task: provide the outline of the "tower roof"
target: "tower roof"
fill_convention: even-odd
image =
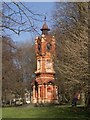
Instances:
[[[42,27],[41,30],[41,31],[45,30],[49,30],[47,31],[51,30],[49,29],[47,24],[45,23],[47,22],[45,22]]]
[[[51,30],[49,29],[47,24],[46,23],[46,16],[44,22],[44,23],[41,29],[43,35],[44,34],[48,34],[49,33],[47,32]]]

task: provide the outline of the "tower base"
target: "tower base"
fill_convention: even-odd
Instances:
[[[57,86],[52,84],[42,84],[44,85],[39,85],[35,86],[34,84],[33,89],[32,103],[37,104],[35,103],[42,104],[47,104],[52,103],[53,105],[53,103],[57,104],[58,102],[58,97]]]

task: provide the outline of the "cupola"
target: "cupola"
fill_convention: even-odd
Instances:
[[[46,16],[44,22],[44,23],[41,29],[42,33],[42,34],[47,35],[49,33],[47,32],[51,30],[49,29],[47,24],[46,23]]]

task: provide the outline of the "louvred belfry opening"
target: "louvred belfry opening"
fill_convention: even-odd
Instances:
[[[36,37],[35,42],[35,50],[36,54],[37,68],[35,72],[36,76],[35,80],[33,80],[32,85],[33,90],[32,93],[33,93],[32,98],[32,103],[57,103],[58,101],[58,90],[56,85],[55,84],[55,75],[54,66],[53,57],[55,54],[55,40],[54,36],[50,36],[48,32],[50,30],[47,25],[46,22],[46,17],[43,25],[41,29],[42,33],[41,36]]]

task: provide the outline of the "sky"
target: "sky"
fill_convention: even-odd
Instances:
[[[55,7],[55,2],[52,2],[56,0],[48,0],[51,2],[35,2],[35,1],[35,0],[33,0],[34,2],[25,2],[26,1],[25,0],[22,0],[25,5],[29,7],[27,8],[30,8],[34,13],[43,14],[41,15],[46,15],[47,20],[47,24],[49,27],[50,29],[52,24],[51,18],[52,12],[53,14],[53,10]],[[26,33],[26,32],[21,33],[19,36],[14,33],[13,33],[10,31],[6,32],[10,34],[12,39],[16,42],[26,41],[29,40],[33,42],[34,42],[34,40],[36,36],[32,36],[34,35],[30,32]],[[38,25],[36,25],[38,28],[38,32],[41,33],[41,31],[40,30],[43,24],[43,22],[37,22],[36,20],[36,24]],[[12,1],[10,0],[3,0],[6,1]],[[18,1],[16,0],[11,0],[14,1]],[[30,0],[26,0],[27,1],[31,1]],[[44,20],[44,16],[42,19]],[[36,0],[36,1],[37,1],[39,0]]]
[[[29,3],[25,2],[23,3],[35,13],[41,14],[45,16],[46,16],[46,21],[49,28],[51,27],[51,22],[52,24],[51,18],[52,12],[54,8],[55,3],[53,2],[27,2]],[[34,40],[36,36],[33,36],[33,34],[29,32],[28,33],[22,32],[19,36],[16,34],[10,31],[6,32],[10,34],[12,39],[16,42],[27,41],[27,40],[31,40],[31,42],[34,42]],[[36,24],[38,28],[38,31],[41,35],[41,31],[40,30],[44,22],[38,22],[36,20]],[[43,20],[42,21],[44,20],[44,17],[42,17]]]

